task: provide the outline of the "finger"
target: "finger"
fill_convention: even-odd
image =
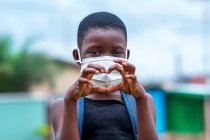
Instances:
[[[135,86],[137,82],[137,80],[136,75],[127,75],[126,74],[125,79],[127,82],[130,88],[130,89],[135,88]]]
[[[129,89],[132,95],[134,92],[135,92],[137,87],[136,86],[137,82],[137,78],[136,75],[126,75],[125,78],[129,86]]]
[[[122,90],[122,87],[121,82],[120,84],[116,84],[111,86],[107,88],[107,91],[108,93],[113,92],[118,90]]]
[[[85,68],[84,70],[83,68],[82,74],[91,74],[89,73],[95,74],[99,74],[99,71],[93,68]]]
[[[91,84],[91,82],[87,79],[80,77],[79,80],[79,85],[84,84]]]
[[[104,66],[103,66],[96,64],[90,64],[86,67],[89,68],[93,68],[97,70],[101,73],[103,73],[107,72],[107,71]]]
[[[115,59],[114,62],[117,63],[122,64],[124,62],[128,62],[124,59],[120,58],[119,59]]]
[[[124,71],[128,72],[130,74],[135,74],[135,69],[136,69],[134,65],[125,61],[120,61],[120,60],[115,63],[117,63],[121,64],[123,67]]]
[[[116,70],[120,72],[124,71],[123,70],[123,66],[117,63],[115,63],[115,64],[109,67],[108,69],[108,73],[110,73],[114,70]]]
[[[90,88],[90,93],[106,93],[107,92],[107,88],[103,87],[99,87],[93,86]]]
[[[78,83],[79,81],[79,90],[84,90],[84,88],[86,88],[89,83],[90,86],[91,82],[87,79],[83,78],[80,77]]]
[[[125,75],[125,79],[128,79],[132,80],[133,83],[136,83],[137,82],[137,78],[136,75]]]
[[[90,80],[94,74],[99,74],[99,71],[93,68],[86,68],[84,69],[83,70],[81,76],[83,78],[88,78],[86,79]]]
[[[77,100],[81,95],[82,97],[83,92],[84,94],[84,89],[88,86],[86,85],[91,83],[87,80],[88,79],[82,78],[80,77],[75,84],[77,84],[77,85],[73,92],[75,93],[72,95],[74,99],[76,99]]]

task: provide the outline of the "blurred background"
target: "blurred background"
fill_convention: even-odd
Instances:
[[[78,24],[84,17],[93,12],[100,11],[106,11],[111,12],[117,15],[123,20],[126,25],[128,33],[128,47],[131,51],[130,62],[136,65],[137,71],[137,76],[147,90],[153,97],[155,101],[157,117],[157,130],[161,140],[210,140],[210,29],[210,1],[206,0],[179,0],[173,1],[161,0],[133,1],[108,0],[104,1],[90,0],[83,1],[79,0],[47,0],[43,1],[39,0],[34,1],[18,0],[0,0],[0,125],[0,139],[5,140],[32,140],[53,139],[53,134],[49,120],[50,114],[49,107],[54,98],[64,95],[66,90],[79,76],[80,68],[74,61],[72,55],[72,50],[77,47],[76,40]]]

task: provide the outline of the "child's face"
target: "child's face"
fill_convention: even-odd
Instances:
[[[90,29],[86,34],[82,43],[80,51],[81,55],[81,59],[89,58],[90,57],[109,56],[124,58],[126,57],[126,41],[124,35],[120,30],[106,29]]]

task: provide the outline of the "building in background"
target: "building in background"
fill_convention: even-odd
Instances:
[[[32,86],[30,90],[30,94],[33,96],[38,97],[44,97],[57,96],[61,95],[60,96],[64,95],[66,91],[70,86],[71,85],[77,80],[80,75],[80,67],[78,65],[66,62],[62,61],[64,62],[60,62],[58,63],[63,63],[64,66],[61,72],[55,76],[54,80],[54,84],[55,85],[51,86],[46,82],[43,82],[39,84]]]

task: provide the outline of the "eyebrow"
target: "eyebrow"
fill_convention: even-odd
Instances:
[[[112,48],[117,49],[123,49],[121,50],[127,49],[122,45],[119,44],[119,43],[112,46],[114,47]]]
[[[88,48],[87,46],[86,51],[89,51],[93,49],[101,50],[101,46],[100,48],[99,45],[93,43],[93,44],[88,45]]]

